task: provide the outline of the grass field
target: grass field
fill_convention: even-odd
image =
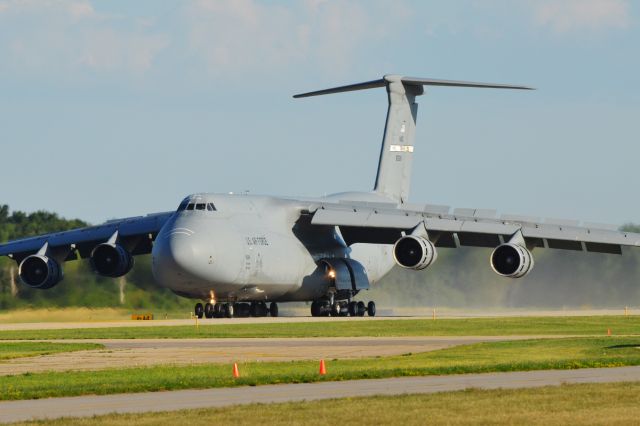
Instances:
[[[569,369],[593,367],[609,367],[629,365],[640,365],[640,338],[602,338],[541,339],[518,341],[482,343],[417,354],[407,354],[402,356],[339,360],[327,360],[328,375],[318,376],[318,361],[272,362],[256,362],[239,364],[241,378],[233,380],[231,364],[209,364],[185,366],[159,366],[143,368],[115,369],[80,372],[59,372],[37,373],[0,377],[0,399],[24,399],[91,394],[102,394],[251,385],[310,382],[325,380],[344,380],[388,377],[553,369]]]
[[[133,425],[216,424],[251,425],[257,424],[282,425],[302,424],[311,425],[343,424],[347,419],[353,422],[368,424],[396,424],[403,425],[444,424],[457,425],[480,424],[518,424],[541,425],[592,424],[636,424],[640,415],[640,405],[638,401],[640,383],[618,383],[614,384],[585,384],[514,390],[472,390],[431,394],[337,399],[308,402],[272,404],[254,404],[212,409],[187,410],[171,412],[100,416],[92,418],[64,419],[55,421],[20,423],[25,425],[42,424],[79,426],[96,425],[128,426]]]
[[[61,343],[39,342],[5,342],[0,345],[0,361],[17,358],[53,354],[53,353],[68,352],[93,349],[98,349],[103,348],[103,345],[91,343]]]
[[[640,316],[585,316],[583,317],[503,317],[497,318],[393,320],[370,321],[344,320],[313,322],[248,324],[219,324],[191,326],[133,327],[69,329],[39,330],[8,330],[0,331],[0,339],[83,339],[120,338],[124,339],[147,338],[185,338],[300,337],[413,336],[481,336],[508,335],[605,335],[610,328],[613,334],[624,335],[640,334]]]

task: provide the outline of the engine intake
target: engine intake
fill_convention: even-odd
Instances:
[[[48,289],[53,287],[63,279],[63,272],[58,262],[53,259],[43,255],[34,254],[25,258],[19,265],[19,277],[24,284],[32,288],[41,289]]]
[[[424,269],[434,263],[437,258],[437,252],[432,242],[424,237],[410,235],[401,238],[396,242],[393,248],[393,255],[394,259],[398,265],[404,268],[418,270]]]
[[[94,248],[91,255],[90,262],[92,269],[97,273],[104,276],[113,278],[122,276],[128,273],[132,268],[134,264],[134,258],[128,251],[118,244],[103,243]]]
[[[493,270],[499,275],[512,278],[519,278],[524,276],[532,270],[534,265],[534,259],[532,253],[526,248],[520,245],[511,243],[506,243],[497,247],[493,252],[490,259]]]

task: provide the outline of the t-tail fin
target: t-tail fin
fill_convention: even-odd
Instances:
[[[456,81],[422,78],[404,77],[396,75],[386,75],[382,79],[295,95],[294,98],[298,98],[382,87],[386,87],[389,104],[376,179],[374,190],[379,193],[402,203],[407,201],[410,187],[412,155],[414,150],[415,131],[418,105],[415,101],[416,96],[424,94],[424,86],[442,86],[533,90],[529,87],[512,85]]]

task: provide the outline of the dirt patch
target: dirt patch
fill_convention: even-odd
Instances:
[[[9,375],[50,371],[96,370],[110,368],[153,366],[161,364],[174,364],[178,365],[254,361],[279,361],[313,359],[338,359],[395,355],[431,351],[460,345],[491,341],[523,339],[532,337],[510,336],[508,337],[396,337],[374,338],[370,337],[346,338],[299,338],[265,339],[248,338],[244,339],[195,339],[71,340],[75,342],[95,342],[105,345],[105,349],[93,350],[14,359],[0,363],[0,375]]]

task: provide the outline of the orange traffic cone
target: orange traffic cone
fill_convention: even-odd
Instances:
[[[607,330],[607,336],[611,336],[611,330],[609,327]]]
[[[240,378],[239,371],[237,363],[234,363],[233,368],[233,377],[235,378]]]
[[[325,362],[322,358],[320,361],[320,365],[319,374],[322,375],[326,375],[327,373],[326,369]]]

